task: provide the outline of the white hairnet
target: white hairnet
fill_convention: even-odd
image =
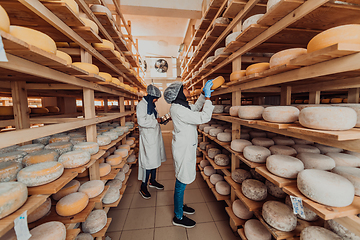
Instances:
[[[161,96],[161,92],[155,85],[151,84],[147,86],[147,91],[148,95],[149,95],[160,98]]]
[[[176,99],[180,89],[181,89],[181,86],[183,86],[183,83],[178,81],[171,83],[170,85],[164,92],[164,98],[166,101],[166,102],[170,104]]]

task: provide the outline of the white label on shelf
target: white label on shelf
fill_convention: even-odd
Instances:
[[[28,227],[27,218],[27,210],[20,215],[20,216],[14,220],[14,227],[16,235],[18,240],[27,240],[32,236],[29,231]]]
[[[293,210],[294,214],[298,214],[303,218],[305,218],[304,208],[302,203],[302,199],[298,197],[292,196],[290,196],[293,208]]]
[[[8,62],[8,60],[6,56],[6,54],[2,40],[1,34],[0,36],[0,62]]]

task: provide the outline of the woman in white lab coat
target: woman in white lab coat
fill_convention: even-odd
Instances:
[[[138,104],[136,108],[137,121],[139,126],[139,160],[138,179],[143,181],[142,182],[139,192],[143,198],[148,199],[152,197],[147,188],[147,184],[149,180],[149,176],[151,175],[149,186],[161,190],[165,187],[156,181],[156,169],[161,166],[162,162],[166,161],[166,157],[163,139],[160,127],[160,123],[161,121],[156,110],[155,102],[161,97],[161,92],[155,85],[149,85],[147,88],[148,95],[144,97]]]
[[[179,226],[190,228],[195,226],[196,222],[185,216],[182,214],[194,214],[195,210],[183,204],[184,193],[186,185],[191,183],[195,180],[196,174],[196,150],[198,142],[197,125],[209,122],[211,119],[214,107],[210,99],[212,90],[211,89],[213,84],[210,79],[204,86],[204,94],[201,94],[195,105],[189,105],[186,99],[189,95],[189,91],[183,88],[182,82],[174,82],[165,90],[164,95],[165,100],[169,103],[171,103],[170,114],[174,125],[172,147],[176,179],[174,197],[174,210],[175,216],[173,219],[173,224]]]

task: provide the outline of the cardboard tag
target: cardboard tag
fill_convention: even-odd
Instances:
[[[6,56],[6,54],[2,40],[1,34],[0,36],[0,62],[8,62],[8,60]]]
[[[305,218],[304,208],[302,203],[302,199],[294,196],[290,196],[291,202],[292,202],[293,210],[294,214],[298,214],[303,218]]]
[[[27,210],[20,215],[20,216],[14,220],[14,229],[18,240],[27,240],[32,236],[29,231],[28,227],[27,218]]]

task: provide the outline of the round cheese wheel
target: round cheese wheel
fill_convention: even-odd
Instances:
[[[298,120],[300,111],[295,107],[289,106],[275,106],[273,107],[268,107],[264,109],[262,116],[266,121],[278,123],[292,123]]]
[[[356,127],[360,127],[360,104],[337,104],[333,106],[335,106],[348,107],[353,109],[357,114],[357,122],[355,126]]]
[[[56,106],[47,106],[44,108],[48,109],[49,113],[59,113],[60,112],[60,108],[59,108]],[[59,52],[58,50],[57,52]]]
[[[253,138],[265,138],[267,137],[267,133],[262,131],[250,131],[249,133],[252,139]]]
[[[343,149],[330,146],[323,145],[321,144],[315,143],[315,147],[316,147],[320,150],[322,154],[331,153],[339,153],[343,151]]]
[[[114,150],[114,155],[119,155],[123,158],[127,157],[128,155],[128,150],[123,148],[121,148],[117,149],[115,152]]]
[[[257,14],[255,15],[254,15],[248,18],[243,22],[242,29],[244,32],[250,25],[254,24],[257,24],[258,20],[265,14]]]
[[[302,139],[295,138],[291,138],[294,140],[295,144],[304,145],[310,145],[314,144],[314,142]]]
[[[98,135],[97,138],[97,142],[99,146],[105,146],[111,143],[111,138],[109,136],[103,135]]]
[[[80,182],[76,180],[72,180],[67,184],[60,190],[56,193],[52,195],[53,199],[57,201],[66,196],[72,193],[77,192],[80,186]]]
[[[225,132],[221,132],[217,134],[217,138],[219,141],[226,142],[231,142],[232,137],[232,133]]]
[[[356,126],[357,120],[357,116],[356,111],[350,108],[338,107],[313,107],[311,108],[306,108],[301,111],[299,117],[299,122],[302,126],[315,129],[326,130],[348,130]]]
[[[251,179],[247,179],[242,182],[242,192],[244,195],[246,197],[252,200],[257,201],[261,201],[266,199],[267,195],[267,188],[264,183],[261,182],[257,180]]]
[[[103,210],[95,210],[91,212],[84,223],[82,223],[82,228],[83,232],[93,234],[98,232],[105,227],[105,226],[107,222],[107,216],[105,211]]]
[[[31,113],[36,114],[45,114],[49,113],[49,110],[45,108],[38,107],[36,108],[31,108]]]
[[[4,8],[0,5],[0,30],[1,30],[5,32],[10,33],[10,20],[7,14],[7,13]]]
[[[317,226],[308,226],[301,231],[300,236],[300,240],[339,240],[344,239],[339,236],[331,231],[325,228]]]
[[[52,150],[56,151],[60,155],[67,152],[71,151],[73,147],[72,143],[68,142],[56,142],[46,145],[45,148],[47,150]],[[78,149],[73,149],[76,150]]]
[[[27,187],[38,186],[43,185],[51,182],[59,178],[62,174],[64,170],[64,168],[62,164],[58,162],[54,162],[52,161],[50,162],[45,162],[36,164],[26,167],[19,171],[17,178],[18,181],[24,183]]]
[[[271,234],[270,233],[266,228],[259,220],[255,219],[251,219],[247,221],[246,222],[244,226],[244,232],[247,240],[271,240],[272,238]]]
[[[243,152],[243,149],[247,146],[249,146],[253,144],[250,141],[242,139],[236,139],[231,141],[231,149],[237,152]]]
[[[264,107],[260,106],[239,106],[238,117],[244,119],[260,119],[262,118],[262,114],[264,110]]]
[[[231,73],[230,77],[230,81],[236,81],[240,79],[241,78],[246,76],[246,70],[241,70],[239,71],[235,71]]]
[[[344,25],[335,27],[322,32],[317,35],[311,39],[307,46],[307,50],[309,54],[310,53],[330,46],[339,43],[347,43],[360,44],[360,34],[359,36],[360,29],[360,25],[358,24],[347,24],[349,25]]]
[[[18,148],[17,151],[22,151],[28,153],[28,154],[34,152],[39,151],[43,149],[44,149],[44,145],[42,144],[27,144],[29,145],[25,145]]]
[[[230,164],[230,159],[227,155],[223,154],[217,154],[214,158],[215,165],[216,164],[220,166],[226,166]]]
[[[88,204],[89,200],[89,198],[87,194],[82,192],[76,192],[65,196],[65,197],[61,198],[56,205],[56,212],[61,216],[71,216],[81,212],[81,211],[85,209]]]
[[[126,174],[129,172],[130,168],[131,167],[127,164],[125,164],[121,170],[121,172],[125,173]]]
[[[267,3],[267,12],[272,8],[278,3],[282,0],[268,0]]]
[[[56,52],[56,56],[64,60],[65,60],[68,65],[71,64],[72,64],[72,60],[71,56],[64,52],[57,50]],[[51,111],[47,108],[49,111],[49,112]]]
[[[317,214],[305,206],[303,206],[304,208],[304,213],[305,217],[304,218],[297,214],[297,217],[306,221],[315,221],[320,217]],[[292,210],[293,209],[291,200],[289,194],[285,199],[285,204],[289,206]]]
[[[251,141],[253,145],[258,146],[265,147],[269,147],[275,145],[274,140],[267,138],[253,138]]]
[[[93,4],[90,9],[94,12],[106,13],[111,20],[112,18],[112,14],[110,10],[106,7],[102,5],[97,4]]]
[[[117,148],[120,149],[127,149],[125,150],[130,151],[131,147],[129,145],[125,144],[121,145]]]
[[[115,166],[120,164],[122,161],[122,157],[119,155],[112,155],[106,158],[106,163],[110,164],[111,166]]]
[[[100,177],[102,177],[108,175],[111,171],[111,165],[107,163],[100,163],[99,165]]]
[[[207,176],[211,176],[211,175],[216,173],[216,170],[211,166],[205,166],[204,169],[204,174]]]
[[[130,163],[132,163],[136,161],[136,157],[135,154],[130,155],[127,159],[127,162]]]
[[[121,171],[115,176],[114,180],[115,179],[119,180],[123,182],[124,181],[126,177],[125,172]]]
[[[203,168],[210,165],[210,162],[207,160],[201,160],[200,162],[200,166]]]
[[[81,17],[80,18],[84,23],[86,27],[90,27],[92,31],[96,33],[97,34],[99,34],[99,30],[97,24],[93,21],[89,19]]]
[[[213,86],[212,85],[211,89],[214,90],[218,88],[225,83],[225,81],[224,77],[220,76],[216,77],[216,78],[212,80]]]
[[[345,153],[356,156],[356,157],[360,158],[360,153],[347,150],[345,150]]]
[[[3,148],[0,149],[0,154],[11,152],[17,151],[15,150],[20,146],[16,145],[12,145],[14,146],[11,146]]]
[[[265,71],[269,69],[270,67],[269,63],[255,63],[257,64],[253,64],[248,67],[247,66],[246,72],[246,76],[248,76],[256,73],[260,73]]]
[[[0,184],[0,219],[4,218],[5,217],[19,209],[26,201],[28,196],[28,191],[26,185],[20,182],[3,182],[1,183]]]
[[[289,49],[281,51],[273,55],[270,59],[270,68],[274,68],[282,65],[289,64],[290,60],[291,60],[307,53],[307,49],[301,48],[291,48],[293,49]]]
[[[335,161],[332,158],[325,155],[320,154],[303,152],[304,153],[300,153],[295,157],[301,160],[304,164],[304,168],[307,169],[313,169],[326,170],[330,170],[334,168],[336,164],[335,165]]]
[[[266,179],[253,168],[251,168],[250,171],[251,175],[253,178],[262,182],[265,182]]]
[[[21,163],[23,159],[27,154],[26,152],[22,151],[15,151],[13,152],[7,152],[0,154],[0,162],[4,162],[13,161]]]
[[[120,193],[119,189],[118,189],[114,187],[110,187],[106,193],[102,201],[105,204],[110,204],[116,202],[120,197]]]
[[[266,162],[266,166],[269,171],[275,175],[285,178],[296,178],[299,172],[303,170],[304,170],[304,165],[302,161],[294,157],[289,156],[285,155],[272,155],[267,158]]]
[[[78,235],[77,236],[75,240],[94,240],[94,239],[91,234],[87,233],[81,233]]]
[[[344,207],[349,205],[353,202],[354,196],[354,187],[350,181],[343,177],[339,175],[332,173],[320,170],[314,169],[306,169],[298,174],[297,183],[298,188],[302,194],[314,201],[326,205],[336,207]]]
[[[99,68],[95,65],[88,63],[79,62],[75,62],[73,63],[72,64],[72,65],[81,69],[88,72],[88,73],[92,73],[97,75],[99,72]]]
[[[234,116],[238,117],[238,113],[239,109],[241,106],[232,106],[229,111],[230,116]]]
[[[360,169],[358,168],[342,166],[338,166],[333,169],[332,168],[332,172],[344,177],[350,181],[354,186],[355,190],[355,195],[360,196]]]
[[[268,156],[269,157],[271,155],[271,151],[268,149],[264,147],[260,146],[246,146],[243,151],[243,154],[246,159],[253,162],[261,163],[265,163]]]
[[[240,184],[247,179],[251,179],[252,177],[250,173],[250,172],[247,171],[243,169],[236,169],[231,172],[231,177],[233,180],[235,182]]]
[[[326,153],[326,155],[330,157],[335,161],[335,165],[338,167],[339,166],[360,167],[360,158],[357,157],[353,155],[342,153]]]
[[[292,209],[285,204],[277,201],[267,201],[263,206],[262,211],[262,215],[265,221],[271,226],[278,230],[286,232],[290,232],[294,230],[296,228],[297,224],[297,219],[292,210]]]
[[[285,198],[287,195],[281,188],[271,182],[267,180],[266,179],[265,184],[267,188],[268,193],[273,196],[279,198]]]
[[[211,126],[206,126],[206,128],[205,126],[203,130],[205,133],[209,133],[210,129],[216,128]]]
[[[121,85],[121,84],[120,80],[116,78],[112,78],[111,81],[113,83],[119,86]]]
[[[50,53],[56,54],[57,47],[53,39],[47,35],[39,31],[29,28],[20,26],[16,26],[12,25],[11,27],[10,25],[10,34],[15,37],[29,44],[39,48]]]
[[[209,142],[200,142],[199,145],[200,149],[205,150],[206,146],[210,144]]]
[[[216,57],[220,55],[229,55],[231,54],[224,51],[225,49],[225,47],[220,47],[222,48],[217,48],[219,49],[215,50],[214,56]]]
[[[289,145],[293,145],[295,144],[294,140],[290,139],[291,138],[280,136],[276,136],[278,137],[274,137],[273,140],[274,141],[276,145],[285,145],[285,146]]]
[[[112,82],[112,77],[109,73],[103,72],[99,72],[99,74],[98,75],[103,78],[104,78],[106,82]]]
[[[224,181],[224,177],[222,175],[218,174],[212,174],[210,177],[210,181],[214,186],[217,182],[221,181]]]
[[[120,190],[122,187],[122,181],[118,179],[113,179],[115,180],[111,180],[106,183],[106,186],[110,186],[110,188],[114,188]]]
[[[272,155],[282,155],[295,156],[297,153],[295,149],[291,147],[287,146],[279,145],[276,145],[272,146],[268,149],[270,150]]]
[[[236,216],[241,219],[248,219],[252,218],[253,214],[253,212],[249,210],[241,200],[238,199],[233,202],[232,207],[233,212],[235,215]]]
[[[329,221],[325,221],[325,227],[335,233],[343,239],[348,240],[359,240],[360,238],[360,237],[349,230],[341,224],[334,220],[327,220]]]
[[[74,144],[73,150],[80,150],[87,151],[92,155],[98,153],[99,149],[99,144],[94,142],[82,142],[75,145]]]
[[[22,168],[22,164],[17,162],[9,161],[5,162],[0,162],[0,182],[7,182],[16,180],[17,174]]]
[[[71,151],[63,154],[59,157],[58,162],[62,163],[65,169],[66,168],[76,168],[80,166],[82,166],[86,164],[90,161],[91,156],[89,152],[82,150],[74,150],[76,151]]]
[[[234,32],[228,35],[225,40],[225,46],[227,46],[232,42],[236,40],[238,36],[243,32],[241,31],[237,31],[239,32]]]
[[[60,0],[61,2],[65,2],[68,7],[77,15],[79,15],[79,7],[77,3],[73,0]]]
[[[28,215],[27,219],[28,223],[31,223],[36,221],[48,214],[51,208],[51,198],[47,198],[45,202],[39,206],[36,210]]]
[[[200,130],[203,131],[205,127],[209,127],[211,125],[207,124],[200,124],[199,127]]]
[[[131,146],[132,145],[134,144],[134,140],[128,140],[130,139],[126,140],[126,144]]]
[[[56,151],[52,150],[40,150],[42,151],[38,151],[30,153],[24,157],[22,162],[25,166],[29,166],[35,164],[43,162],[56,161],[58,160],[59,156],[59,155]]]
[[[213,112],[214,114],[223,113],[224,109],[224,105],[214,105],[214,109]]]
[[[86,182],[79,187],[78,191],[81,192],[85,193],[90,198],[92,198],[96,197],[102,193],[104,189],[104,182],[100,180],[92,180],[87,182]]]
[[[316,153],[320,154],[320,150],[317,148],[313,146],[309,145],[306,145],[296,144],[291,146],[296,150],[298,154],[301,153]]]
[[[231,190],[231,188],[229,184],[225,181],[219,181],[215,184],[215,188],[216,192],[220,194],[221,195],[226,196],[230,194]]]
[[[114,46],[113,43],[108,40],[104,39],[102,39],[102,43],[93,43],[94,48],[96,49],[103,48],[114,50]]]
[[[32,235],[29,240],[46,240],[50,239],[55,240],[65,240],[66,238],[66,228],[64,224],[60,222],[56,221],[50,221],[52,222],[47,222],[36,227],[30,230],[30,234]]]
[[[216,128],[212,128],[211,130],[210,128],[209,135],[212,136],[216,137],[218,133],[224,132],[222,131],[224,130]]]

